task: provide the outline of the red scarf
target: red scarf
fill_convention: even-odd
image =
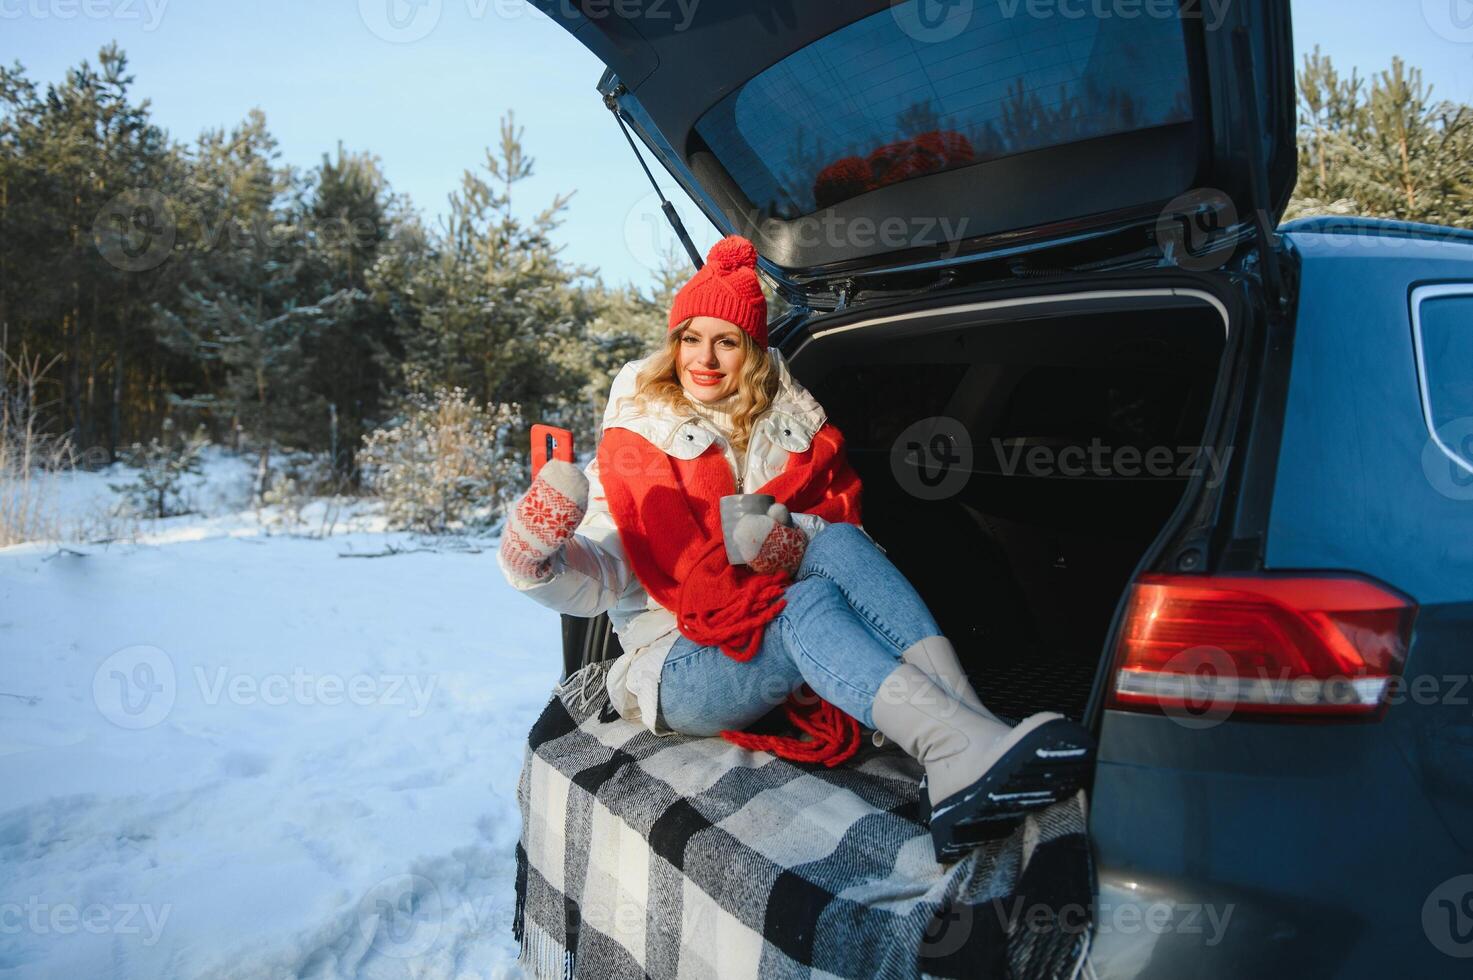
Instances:
[[[765,625],[785,607],[784,592],[791,579],[786,571],[762,574],[727,560],[719,513],[719,497],[737,492],[733,473],[718,443],[690,461],[669,456],[632,430],[614,427],[605,429],[598,451],[599,475],[628,560],[643,587],[661,605],[676,612],[680,633],[701,646],[718,646],[735,660],[748,661],[760,650]],[[815,434],[807,451],[790,453],[784,470],[754,492],[770,494],[794,513],[813,513],[830,522],[860,523],[861,481],[846,459],[842,433],[827,422]],[[859,744],[859,723],[804,685],[785,704],[788,719],[812,740],[726,730],[721,736],[743,747],[768,750],[784,758],[836,765],[853,755]]]

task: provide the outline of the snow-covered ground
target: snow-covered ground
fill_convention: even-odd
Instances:
[[[196,499],[205,513],[139,524],[137,543],[21,545],[0,549],[0,978],[520,977],[511,931],[515,844],[520,826],[515,794],[526,734],[561,673],[558,618],[510,590],[497,568],[491,539],[459,548],[384,531],[371,506],[348,511],[328,538],[286,535],[245,508],[251,463],[212,451]],[[54,490],[64,517],[84,516],[109,503],[116,470],[66,477]],[[325,501],[306,509],[307,528],[321,526]]]

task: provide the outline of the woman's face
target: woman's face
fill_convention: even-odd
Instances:
[[[735,393],[738,387],[738,376],[746,355],[740,329],[727,321],[712,316],[697,316],[692,319],[679,339],[676,366],[681,384],[690,397],[705,402],[715,401]]]

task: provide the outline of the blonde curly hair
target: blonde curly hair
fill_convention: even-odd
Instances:
[[[745,453],[753,425],[772,404],[780,387],[779,374],[766,349],[762,348],[744,331],[739,331],[744,357],[737,379],[737,388],[734,398],[732,446],[737,453]],[[678,351],[684,334],[693,318],[688,318],[668,332],[664,342],[636,376],[634,398],[636,407],[641,411],[651,404],[664,405],[678,415],[694,417],[698,415],[690,406],[690,401],[679,380],[676,368]]]

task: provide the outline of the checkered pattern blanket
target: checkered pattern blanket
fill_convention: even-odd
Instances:
[[[538,977],[644,978],[767,977],[1072,977],[1088,952],[1094,870],[1085,831],[1084,794],[1028,818],[1007,837],[987,843],[953,865],[936,864],[928,831],[917,819],[920,765],[893,746],[864,746],[856,757],[836,768],[792,763],[715,738],[656,735],[614,713],[603,684],[607,664],[593,664],[561,684],[530,732],[518,793],[524,829],[517,847],[517,899],[513,927],[525,966]]]

